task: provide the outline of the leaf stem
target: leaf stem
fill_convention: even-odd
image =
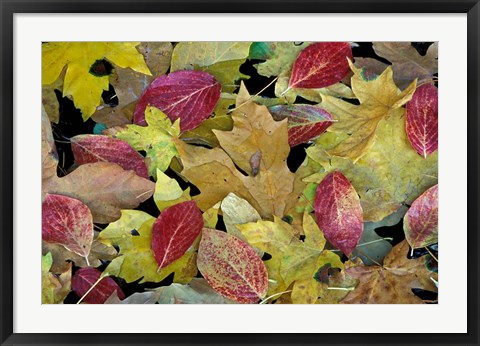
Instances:
[[[99,283],[103,278],[110,275],[108,272],[105,272],[101,274],[99,278],[87,291],[79,300],[76,304],[80,304],[84,299]]]
[[[438,263],[438,259],[436,257],[430,250],[428,247],[425,247],[425,248],[433,259]]]
[[[327,287],[328,290],[339,290],[348,291],[352,291],[356,288],[354,287],[344,287],[346,288],[342,287]]]
[[[360,244],[357,245],[357,247],[368,245],[378,242],[385,240],[391,241],[394,239],[390,237],[387,237],[379,239],[364,243]]]
[[[272,295],[266,298],[259,303],[260,304],[264,304],[270,299],[277,296],[284,295],[282,294],[292,292],[292,290],[288,290],[286,291],[280,292]]]
[[[264,91],[278,79],[278,76],[277,76],[268,84],[256,94],[253,96],[252,96],[240,105],[239,106],[229,110],[227,113],[228,114],[240,108],[246,104],[250,102],[256,97],[258,96]]]

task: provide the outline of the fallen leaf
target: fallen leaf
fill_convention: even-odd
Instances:
[[[159,304],[236,304],[236,302],[224,297],[211,288],[205,279],[201,278],[193,278],[191,282],[185,285],[178,284],[174,283],[165,287],[161,287],[157,289],[160,295],[158,301]]]
[[[388,60],[392,63],[392,67],[396,84],[402,89],[408,86],[413,81],[417,79],[419,84],[423,84],[423,82],[430,81],[434,78],[434,76],[438,71],[438,42],[434,42],[428,49],[424,56],[420,55],[410,42],[373,42],[373,48],[376,54]]]
[[[57,176],[57,172],[58,158],[52,131],[51,124],[45,111],[44,107],[42,107],[42,121],[41,119],[42,132],[42,184],[49,179]]]
[[[71,263],[62,271],[57,273],[60,275],[54,275],[50,270],[53,263],[52,254],[48,253],[42,257],[42,304],[62,304],[67,295],[70,293],[71,287]]]
[[[141,96],[136,106],[134,114],[134,123],[141,125],[146,125],[145,114],[145,110],[148,105],[155,106],[167,115],[173,121],[180,119],[181,123],[180,126],[182,132],[190,130],[198,126],[211,115],[220,96],[221,85],[215,78],[206,72],[198,71],[176,71],[165,75],[161,76],[154,80]]]
[[[426,247],[438,242],[438,185],[434,185],[417,198],[412,204],[405,217],[403,225],[407,242],[414,248]]]
[[[276,121],[279,121],[287,118],[288,123],[288,138],[290,147],[307,142],[312,139],[317,137],[325,131],[332,123],[332,117],[329,113],[322,109],[314,106],[306,105],[297,105],[281,105],[270,107],[268,110]]]
[[[437,150],[438,146],[438,89],[432,84],[426,84],[417,88],[412,98],[406,105],[406,130],[407,136],[413,148],[421,155],[426,158],[428,155]]]
[[[42,240],[47,242],[60,244],[69,250],[83,257],[88,257],[91,247],[93,239],[93,228],[92,215],[88,207],[83,203],[77,199],[54,194],[46,194],[45,198],[42,204]]]
[[[102,92],[109,89],[109,76],[96,76],[90,72],[91,66],[98,60],[105,59],[122,68],[130,68],[144,74],[151,75],[142,55],[134,48],[140,43],[136,42],[49,42],[42,44],[42,84],[51,84],[55,82],[60,75],[65,66],[67,66],[63,87],[63,96],[72,95],[75,106],[81,110],[83,119],[86,120],[95,112],[97,106],[100,105]]]
[[[141,202],[146,200],[152,196],[154,191],[154,183],[146,179],[139,177],[132,171],[126,171],[116,164],[112,163],[98,162],[82,165],[67,175],[61,178],[55,176],[43,181],[42,185],[43,193],[55,194],[68,196],[79,200],[86,204],[92,213],[93,221],[97,223],[107,223],[117,220],[120,216],[120,209],[136,208]]]
[[[132,170],[139,176],[149,180],[149,177],[143,157],[136,151],[125,141],[100,135],[79,135],[71,138],[72,151],[76,162],[79,165],[96,162],[109,162],[118,164],[125,170]]]
[[[261,49],[265,50],[266,61],[258,64],[256,67],[259,74],[266,77],[277,76],[284,71],[290,70],[295,60],[300,52],[311,43],[305,42],[298,44],[294,42],[257,42],[252,45],[252,47],[261,45]],[[256,59],[255,54],[250,59]]]
[[[310,45],[301,51],[293,65],[291,77],[289,83],[289,88],[323,88],[341,81],[349,72],[349,68],[347,59],[353,59],[350,43],[346,42],[319,42]]]
[[[268,280],[267,271],[261,259],[253,249],[248,244],[237,238],[224,232],[212,229],[204,228],[202,232],[202,237],[199,248],[197,262],[198,269],[206,280],[214,290],[229,299],[242,303],[256,303],[265,296],[268,286]]]
[[[382,74],[389,65],[376,59],[370,58],[363,58],[355,57],[355,62],[354,64],[356,68],[361,69],[363,74],[366,79],[373,79],[377,77]],[[394,81],[396,75],[394,73]]]
[[[115,281],[111,277],[105,276],[97,283],[97,282],[103,274],[98,269],[92,268],[81,268],[75,272],[75,274],[72,279],[72,289],[80,299],[84,295],[91,289],[91,290],[82,301],[88,304],[103,304],[111,296],[114,291],[116,291],[121,300],[125,298],[124,293]]]
[[[176,180],[169,177],[164,173],[157,169],[155,192],[153,197],[155,203],[160,211],[162,211],[167,208],[176,204],[191,200],[190,193],[189,194],[190,188],[187,188],[184,192]]]
[[[244,199],[239,197],[233,193],[229,193],[221,202],[221,208],[223,215],[223,221],[225,225],[227,232],[232,235],[242,240],[247,241],[242,234],[237,228],[236,225],[243,224],[250,222],[255,222],[261,220],[260,214]]]
[[[112,295],[103,303],[106,304],[156,304],[162,292],[158,289],[154,290],[142,292],[136,292],[122,300],[118,296],[117,291],[113,291]]]
[[[380,121],[388,117],[399,117],[402,111],[399,108],[411,99],[416,87],[415,81],[406,89],[402,92],[397,87],[394,83],[392,70],[389,66],[380,76],[372,80],[365,80],[362,75],[362,70],[358,69],[349,61],[350,66],[354,73],[352,80],[352,89],[359,101],[361,105],[355,105],[330,96],[323,96],[323,101],[320,106],[332,115],[337,121],[328,130],[335,133],[343,133],[349,136],[330,151],[331,155],[350,158],[356,162],[369,151],[375,142],[377,128]]]
[[[231,115],[223,115],[219,116],[216,116],[208,119],[203,122],[199,126],[192,130],[182,133],[180,137],[183,141],[193,144],[207,145],[211,147],[215,147],[219,146],[218,140],[213,131],[214,130],[228,131],[232,130],[233,126],[233,121]]]
[[[419,288],[436,292],[437,290],[430,278],[437,279],[437,274],[429,271],[426,267],[426,256],[415,259],[408,259],[407,255],[409,251],[409,247],[407,241],[403,241],[392,249],[389,255],[385,258],[383,267],[379,266],[355,266],[346,269],[346,274],[359,280],[359,285],[340,303],[345,304],[423,304],[423,300],[414,295],[411,288]]]
[[[59,110],[60,106],[58,102],[55,90],[52,86],[48,85],[49,86],[42,86],[42,104],[47,114],[50,121],[54,123],[59,123],[60,114]]]
[[[153,225],[152,236],[152,249],[159,268],[163,268],[179,258],[184,254],[193,243],[200,233],[204,224],[201,213],[194,201],[186,201],[167,208],[162,212]]]
[[[363,230],[363,213],[358,195],[348,179],[340,172],[336,171],[327,175],[319,184],[316,191],[315,204],[315,215],[317,222],[324,233],[326,238],[337,248],[349,256],[353,250],[357,245]]]

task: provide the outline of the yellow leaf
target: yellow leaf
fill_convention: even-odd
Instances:
[[[157,182],[156,180],[155,191],[154,196],[153,196],[155,203],[160,211],[162,211],[166,208],[182,202],[191,200],[190,193],[189,194],[190,188],[187,188],[184,192],[181,188],[176,180],[169,177],[164,173],[160,170],[158,168],[156,172]]]
[[[320,106],[331,114],[337,121],[327,131],[350,135],[330,151],[331,155],[351,158],[355,162],[369,151],[375,142],[375,137],[378,124],[381,120],[399,113],[397,109],[410,100],[416,88],[416,81],[412,82],[404,91],[399,90],[393,80],[393,74],[390,66],[379,76],[371,80],[363,79],[362,70],[357,68],[349,61],[352,70],[354,74],[351,80],[352,89],[361,104],[357,106],[328,95],[322,95],[323,101]]]
[[[109,76],[96,76],[90,73],[91,66],[98,60],[106,59],[117,66],[123,68],[130,68],[136,71],[149,75],[151,74],[142,56],[135,48],[139,43],[135,42],[51,42],[42,44],[42,84],[51,84],[56,81],[63,69],[66,67],[63,90],[63,96],[72,96],[75,106],[81,110],[84,120],[88,119],[95,111],[97,106],[100,104],[103,90],[108,90],[109,80]]]
[[[42,257],[42,304],[62,304],[67,295],[70,293],[71,287],[71,279],[72,269],[71,271],[72,264],[70,263],[66,267],[64,271],[57,276],[50,272],[53,262],[52,253],[48,253]]]

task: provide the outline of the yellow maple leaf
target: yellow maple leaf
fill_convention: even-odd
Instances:
[[[100,103],[103,90],[108,90],[109,86],[109,76],[96,76],[90,73],[91,66],[98,60],[105,59],[119,67],[124,68],[130,68],[136,71],[147,75],[151,75],[142,55],[135,48],[140,42],[50,42],[42,44],[42,84],[47,85],[54,83],[60,75],[65,66],[67,67],[64,80],[63,91],[63,96],[72,96],[75,106],[80,109],[84,120],[88,119],[95,111],[97,107]]]

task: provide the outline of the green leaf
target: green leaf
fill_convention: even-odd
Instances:
[[[255,65],[259,74],[266,77],[277,76],[281,74],[282,72],[290,70],[299,53],[311,43],[305,42],[297,45],[293,42],[265,42],[262,49],[268,52],[269,55],[265,62]]]

